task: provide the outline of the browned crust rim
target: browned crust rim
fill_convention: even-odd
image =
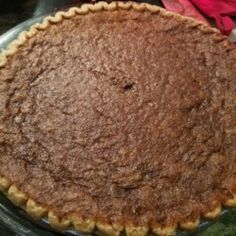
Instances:
[[[27,213],[34,218],[41,219],[47,217],[51,226],[60,230],[65,230],[72,226],[76,230],[88,233],[94,231],[96,228],[107,235],[118,236],[124,229],[127,236],[145,236],[151,231],[157,235],[174,235],[178,225],[183,229],[188,230],[193,230],[198,227],[200,220],[200,215],[194,219],[189,219],[183,222],[178,222],[178,224],[163,227],[157,224],[149,228],[148,226],[124,225],[118,225],[105,224],[94,219],[83,219],[77,214],[71,214],[62,219],[58,218],[55,213],[46,207],[42,206],[28,197],[12,183],[4,177],[0,175],[0,190],[15,204],[26,210]],[[212,38],[217,42],[225,41],[225,46],[229,46],[230,43],[227,37],[221,35],[217,29],[209,27],[206,25],[193,19],[169,12],[164,9],[157,6],[145,3],[125,2],[118,2],[120,1],[108,3],[104,2],[99,2],[95,4],[85,4],[80,7],[73,7],[64,12],[62,11],[58,12],[53,16],[49,16],[45,17],[42,23],[38,23],[31,26],[30,30],[22,32],[18,37],[18,38],[8,45],[7,49],[0,54],[0,68],[5,66],[9,58],[17,52],[19,47],[26,43],[27,40],[35,35],[38,31],[45,30],[52,24],[55,24],[66,19],[72,18],[76,15],[83,15],[90,12],[105,11],[110,11],[118,9],[122,9],[127,10],[132,9],[136,11],[148,11],[154,14],[160,14],[164,17],[174,17],[178,20],[184,22],[194,29],[198,29],[207,34],[211,34]],[[219,216],[221,212],[221,204],[219,204],[216,208],[201,216],[209,219],[213,219]],[[222,204],[231,207],[236,207],[236,194],[234,194],[231,199],[229,199]]]

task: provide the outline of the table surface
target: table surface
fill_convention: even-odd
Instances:
[[[28,19],[56,9],[66,5],[68,5],[80,2],[77,0],[20,0],[22,1],[16,0],[0,0],[0,35],[16,25]],[[236,210],[233,210],[224,216],[206,230],[203,232],[197,233],[196,236],[236,236]],[[8,229],[3,226],[0,221],[0,236],[15,236],[15,234]],[[151,2],[155,3],[161,3],[157,0]]]

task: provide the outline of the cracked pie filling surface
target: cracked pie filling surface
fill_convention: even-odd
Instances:
[[[146,234],[150,231],[162,235],[173,234],[178,225],[185,229],[194,229],[199,223],[200,217],[214,218],[220,214],[222,205],[236,206],[236,46],[217,31],[196,21],[170,13],[160,8],[146,4],[114,2],[110,4],[101,2],[94,5],[85,5],[48,17],[40,24],[34,25],[28,32],[24,32],[1,54],[0,81],[0,189],[14,202],[24,208],[33,217],[48,217],[52,226],[64,229],[72,225],[78,230],[90,232],[96,228],[110,235],[119,235],[124,229],[127,235],[137,236]]]

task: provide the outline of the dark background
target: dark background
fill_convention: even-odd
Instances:
[[[0,0],[0,35],[4,33],[8,30],[27,19],[40,15],[54,11],[59,8],[67,7],[73,4],[80,4],[83,2],[87,2],[89,1],[67,0]],[[197,233],[196,236],[236,236],[236,210],[230,212],[224,216],[214,224],[207,229],[203,232]],[[0,222],[0,236],[13,236],[17,234],[8,229]],[[150,2],[160,4],[160,1],[156,0],[146,0],[146,2]],[[49,234],[40,233],[40,235],[47,235]],[[57,235],[49,233],[50,236]]]

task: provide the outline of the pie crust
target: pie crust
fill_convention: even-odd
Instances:
[[[200,218],[203,217],[207,219],[213,219],[217,217],[221,214],[222,206],[223,205],[227,207],[236,207],[236,194],[232,193],[232,197],[220,205],[206,213],[194,219],[190,219],[184,222],[181,222],[177,225],[172,225],[165,227],[160,226],[158,224],[149,228],[144,226],[126,225],[113,225],[105,224],[94,219],[82,219],[79,215],[71,213],[61,220],[55,213],[48,208],[40,205],[32,199],[28,198],[25,194],[12,183],[7,180],[4,176],[0,176],[0,189],[13,203],[22,208],[32,217],[35,219],[41,219],[46,217],[52,227],[58,230],[65,230],[71,227],[81,232],[90,233],[97,229],[101,232],[107,234],[105,235],[118,236],[124,230],[128,236],[142,236],[147,235],[150,231],[157,235],[174,235],[177,227],[179,226],[185,230],[193,230],[197,228],[200,222]],[[49,16],[45,18],[42,23],[34,24],[29,31],[25,31],[20,34],[17,39],[10,44],[0,55],[0,68],[7,64],[8,59],[17,52],[19,47],[23,45],[29,38],[33,37],[38,31],[45,30],[52,24],[55,24],[64,20],[62,19],[69,19],[76,15],[83,15],[90,12],[105,11],[112,11],[116,9],[123,9],[127,10],[132,8],[136,11],[149,11],[156,14],[160,14],[164,17],[172,18],[173,17],[177,20],[184,22],[192,28],[197,28],[206,33],[207,34],[213,34],[215,42],[227,40],[227,37],[221,35],[217,29],[208,27],[202,23],[192,19],[169,12],[157,6],[144,3],[138,3],[127,1],[129,2],[113,2],[109,3],[103,2],[99,2],[95,4],[85,4],[80,7],[73,7],[64,12],[62,11],[56,13],[55,16]]]

